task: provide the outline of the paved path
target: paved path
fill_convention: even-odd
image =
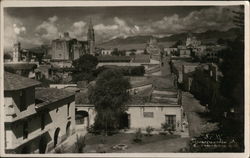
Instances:
[[[163,64],[161,68],[162,74],[164,76],[170,75],[171,74],[169,62],[168,64],[168,58],[170,57],[165,57],[163,60]]]
[[[77,128],[75,133],[69,137],[58,146],[57,148],[63,147],[64,150],[68,152],[69,151],[70,151],[72,150],[68,148],[70,148],[74,145],[77,139],[77,135],[79,136],[83,135],[81,136],[85,136],[87,132],[86,128],[81,128],[81,127],[79,128],[75,127]],[[54,153],[55,152],[54,148],[51,152],[50,150],[50,153]]]
[[[217,128],[215,122],[214,124],[210,123],[208,123],[207,119],[204,118],[197,113],[201,113],[205,111],[205,107],[201,105],[200,104],[198,100],[193,97],[193,95],[188,92],[183,92],[182,97],[183,108],[186,115],[187,115],[187,119],[189,124],[189,131],[190,137],[195,137],[199,136],[203,133],[211,131],[216,129]]]

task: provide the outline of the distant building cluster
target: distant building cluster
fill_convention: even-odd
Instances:
[[[184,43],[180,43],[175,46],[177,47],[171,48],[164,48],[164,52],[165,56],[170,56],[184,58],[196,58],[196,59],[209,61],[218,62],[219,58],[219,56],[218,52],[221,50],[225,49],[226,47],[225,45],[211,44],[203,44],[202,41],[198,40],[195,36],[190,33],[189,33]]]
[[[157,42],[157,40],[153,37],[152,37],[147,44],[145,50],[149,55],[150,53],[151,58],[153,59],[160,60],[161,51],[162,51]]]
[[[186,40],[186,47],[189,48],[195,48],[201,45],[201,41],[197,40],[195,36],[192,36],[192,34],[189,34]]]

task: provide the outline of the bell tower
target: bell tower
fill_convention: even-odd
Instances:
[[[94,30],[92,22],[92,21],[91,17],[89,20],[89,24],[87,36],[88,46],[88,53],[92,55],[94,55],[95,51],[95,39]]]
[[[21,51],[20,53],[21,49],[21,45],[20,42],[18,42],[14,44],[13,51],[13,62],[19,62],[21,59]]]

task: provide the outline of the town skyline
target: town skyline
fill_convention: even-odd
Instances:
[[[175,7],[164,7],[159,7],[92,7],[88,8],[84,7],[63,7],[35,8],[31,7],[27,8],[4,8],[4,26],[5,32],[4,36],[5,42],[4,46],[6,50],[10,50],[15,42],[17,41],[21,42],[23,46],[28,48],[45,44],[49,44],[53,40],[60,37],[58,36],[68,31],[72,38],[76,38],[80,40],[86,40],[87,30],[90,17],[93,22],[93,26],[95,30],[97,43],[101,43],[119,37],[123,38],[131,36],[144,35],[151,35],[159,37],[180,33],[189,32],[204,32],[208,30],[214,30],[225,31],[234,27],[232,22],[233,18],[232,10],[237,10],[239,6],[201,6],[185,7],[181,6]],[[72,9],[75,10],[72,15]]]

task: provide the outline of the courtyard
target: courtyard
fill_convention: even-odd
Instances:
[[[88,133],[85,136],[85,146],[83,149],[83,153],[148,153],[163,152],[161,153],[168,152],[179,152],[184,148],[186,148],[189,141],[189,138],[182,138],[178,135],[170,135],[172,134],[165,135],[157,134],[153,134],[150,136],[146,136],[146,134],[143,134],[142,139],[142,141],[137,143],[132,140],[135,138],[135,133],[126,133],[122,132],[109,136],[99,135],[95,135]],[[76,135],[80,135],[82,133],[75,133],[70,139],[65,142],[60,146],[63,150],[62,152],[70,153],[74,153],[75,144],[76,140]],[[113,147],[118,145],[122,145],[126,147],[123,149],[116,149]]]

